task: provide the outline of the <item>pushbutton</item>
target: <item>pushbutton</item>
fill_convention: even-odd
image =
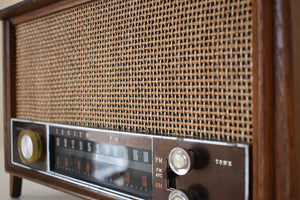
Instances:
[[[178,175],[184,175],[188,173],[188,172],[191,168],[193,160],[192,152],[190,152],[180,147],[175,147],[169,152],[169,156],[168,159],[169,165],[173,172],[177,174]]]
[[[186,193],[180,190],[173,190],[169,195],[168,200],[190,200],[190,199]]]

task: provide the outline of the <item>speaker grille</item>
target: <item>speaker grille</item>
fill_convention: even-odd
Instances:
[[[17,25],[16,30],[16,117],[23,119],[82,126],[170,136],[223,140],[231,142],[238,141],[252,141],[252,135],[252,8],[250,0],[156,1],[125,1],[96,1]]]

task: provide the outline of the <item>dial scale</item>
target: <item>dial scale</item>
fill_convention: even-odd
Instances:
[[[46,175],[81,185],[102,192],[111,194],[121,199],[136,199],[203,200],[212,200],[221,198],[226,199],[246,199],[250,198],[249,190],[250,172],[249,167],[251,148],[250,144],[238,144],[181,138],[166,137],[140,134],[105,130],[29,121],[17,119],[12,119],[12,156],[13,164],[30,170],[36,170]]]

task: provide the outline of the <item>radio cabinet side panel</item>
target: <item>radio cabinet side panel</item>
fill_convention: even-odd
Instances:
[[[297,189],[296,186],[296,173],[295,140],[294,93],[293,87],[294,87],[293,81],[292,44],[291,12],[290,1],[275,0],[274,5],[274,27],[275,31],[274,36],[274,86],[275,90],[274,125],[274,144],[275,150],[274,154],[276,155],[275,160],[275,193],[276,199],[297,199],[296,194]]]
[[[300,5],[300,1],[296,0],[291,0],[290,2],[292,18],[292,37],[293,57],[293,61],[294,95],[294,101],[295,131],[295,148],[296,154],[295,152],[296,160],[296,188],[298,188],[296,192],[297,193],[296,195],[299,200],[300,198],[300,189],[299,191],[300,185],[300,55],[300,11],[299,13]]]
[[[273,15],[272,0],[253,0],[253,60],[253,130],[254,134],[253,135],[253,180],[252,184],[253,186],[253,199],[258,200],[263,199],[270,200],[274,199],[274,169],[273,165],[274,161],[274,150],[273,139],[274,125],[273,120],[274,114],[273,110],[274,104],[274,93],[273,46]]]
[[[3,28],[4,32],[3,36],[4,50],[3,76],[4,94],[3,99],[4,97],[4,117],[3,115],[4,121],[4,134],[5,156],[5,167],[8,172],[10,172],[12,167],[11,164],[11,141],[10,134],[11,132],[10,119],[15,116],[16,111],[15,108],[16,103],[15,102],[16,97],[15,94],[14,78],[15,74],[14,75],[15,63],[15,56],[14,58],[15,53],[14,49],[15,45],[14,28],[9,20],[5,20],[3,24]]]
[[[10,122],[10,118],[15,116],[15,104],[14,73],[15,66],[14,62],[15,58],[15,53],[14,49],[15,45],[14,28],[12,24],[8,19],[3,22],[3,40],[4,48],[3,61],[3,86],[4,84],[3,92],[4,90],[3,103],[4,107],[3,108],[4,130],[4,137],[5,159],[5,169],[8,173],[12,173],[14,171],[11,159],[11,139],[10,135],[11,129]],[[18,197],[21,195],[22,183],[22,179],[18,176],[10,174],[10,197]]]

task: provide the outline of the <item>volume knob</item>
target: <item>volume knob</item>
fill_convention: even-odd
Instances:
[[[37,161],[41,158],[42,152],[42,142],[40,136],[37,132],[27,129],[23,129],[20,133],[19,137],[18,138],[18,149],[19,155],[24,164],[28,165],[33,163]]]
[[[169,152],[169,156],[168,159],[169,165],[173,172],[177,174],[178,175],[184,175],[188,173],[188,172],[191,168],[193,160],[193,157],[192,152],[186,150],[180,147],[175,147]]]

